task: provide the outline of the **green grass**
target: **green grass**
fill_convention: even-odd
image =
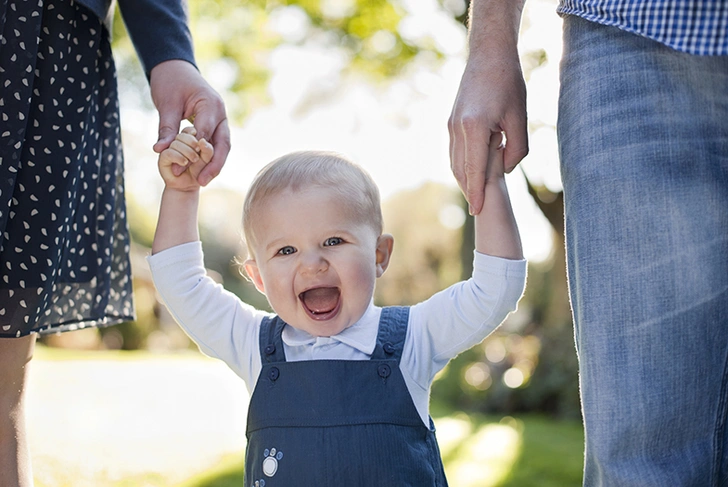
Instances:
[[[244,453],[242,452],[238,455],[232,455],[224,458],[216,468],[195,477],[175,487],[239,487],[243,485],[244,477]]]
[[[551,420],[540,417],[528,417],[524,420],[522,450],[517,460],[504,480],[496,487],[526,487],[530,486],[547,487],[580,487],[582,483],[583,455],[583,434],[582,425],[577,422],[564,422]]]
[[[91,478],[85,476],[83,472],[76,471],[66,465],[45,465],[34,465],[34,483],[35,487],[171,487],[173,484],[163,475],[155,473],[149,473],[130,476],[123,479],[111,479],[104,475],[98,475]]]
[[[450,417],[438,418],[438,436],[443,429],[442,452],[450,484],[464,487],[581,487],[583,435],[580,423],[556,421],[537,416],[526,416],[518,418],[500,418],[460,415]],[[238,487],[243,484],[244,472],[242,454],[226,458],[218,467],[175,487]]]

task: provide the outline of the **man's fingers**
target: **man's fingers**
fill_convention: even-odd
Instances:
[[[456,112],[457,103],[454,108],[453,112],[448,120],[449,144],[451,170],[459,186],[464,194],[467,192],[467,176],[465,172],[464,153],[465,140],[464,139],[464,132],[459,122],[461,116]]]
[[[220,173],[230,150],[230,134],[227,120],[223,120],[217,127],[212,137],[211,141],[214,148],[214,153],[210,162],[202,171],[197,179],[201,186],[205,186]]]
[[[462,177],[461,159],[457,157],[458,153],[457,150],[463,145],[460,139],[461,135],[455,128],[455,119],[456,115],[454,111],[448,120],[449,144],[449,153],[451,170],[457,181],[459,186],[464,190],[464,186],[461,182]]]
[[[529,153],[529,146],[528,135],[525,121],[512,124],[509,126],[504,127],[506,136],[506,141],[504,155],[504,165],[506,173],[510,173],[521,161]]]
[[[485,179],[487,170],[490,133],[485,126],[479,124],[475,121],[463,122],[463,140],[464,138],[463,162],[466,181],[466,186],[465,190],[466,198],[469,204],[469,211],[472,216],[480,213],[484,200]]]
[[[484,200],[485,179],[488,161],[488,152],[489,146],[487,132],[476,118],[465,116],[454,111],[447,123],[450,136],[450,149],[451,169],[469,205],[469,213],[474,216],[481,211]]]
[[[466,198],[469,204],[469,214],[476,215],[480,213],[484,201],[485,179],[487,166],[487,162],[483,161],[478,165],[474,163],[470,164],[466,161],[466,186],[465,190]]]

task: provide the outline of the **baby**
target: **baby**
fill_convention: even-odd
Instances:
[[[245,486],[447,486],[429,408],[429,392],[434,377],[452,358],[486,338],[516,306],[525,286],[526,266],[506,187],[498,135],[491,142],[483,211],[475,217],[475,251],[473,277],[450,287],[411,307],[377,307],[373,302],[375,281],[388,269],[395,239],[384,232],[378,187],[363,169],[338,154],[312,151],[289,153],[261,169],[247,192],[242,225],[249,254],[243,268],[258,290],[265,294],[275,314],[256,310],[206,277],[197,228],[199,188],[195,178],[213,155],[212,145],[194,137],[194,129],[185,129],[173,144],[160,155],[159,166],[165,185],[150,263],[159,295],[174,317],[205,354],[224,360],[245,382],[251,395],[247,424]]]

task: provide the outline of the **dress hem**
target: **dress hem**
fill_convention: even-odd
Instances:
[[[5,338],[19,338],[33,334],[41,336],[56,334],[90,328],[103,328],[120,324],[124,322],[135,321],[136,317],[134,315],[126,316],[113,315],[94,319],[76,320],[48,326],[38,330],[30,330],[26,333],[18,334],[11,336],[0,334],[0,339]]]

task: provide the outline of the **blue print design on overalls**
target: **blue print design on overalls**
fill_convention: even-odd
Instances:
[[[285,323],[277,317],[264,319],[261,325],[260,346],[263,367],[251,399],[248,413],[245,487],[343,487],[408,487],[447,486],[431,419],[429,428],[423,424],[405,384],[399,365],[408,323],[409,307],[388,307],[382,309],[376,346],[371,359],[362,361],[328,360],[286,362],[281,336]]]

